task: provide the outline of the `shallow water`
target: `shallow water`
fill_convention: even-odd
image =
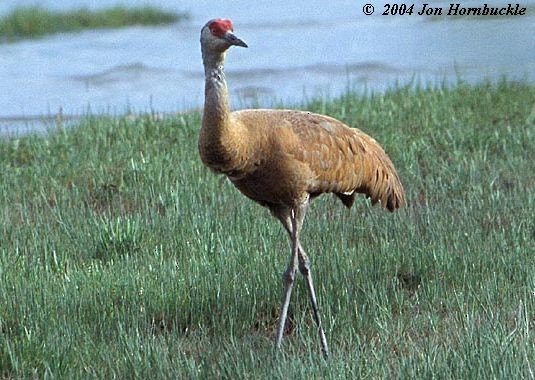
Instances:
[[[425,84],[455,81],[457,75],[470,82],[503,77],[534,82],[535,75],[535,50],[533,40],[535,33],[535,1],[520,3],[529,8],[526,16],[495,18],[443,18],[439,20],[420,16],[381,16],[382,4],[374,1],[376,12],[375,16],[363,16],[362,2],[341,0],[329,3],[317,0],[257,2],[253,11],[249,1],[182,1],[158,0],[149,4],[191,14],[190,20],[165,27],[135,27],[117,30],[102,30],[52,36],[40,39],[0,45],[0,129],[5,134],[42,128],[41,118],[59,113],[72,116],[104,112],[120,114],[128,110],[172,113],[202,106],[203,74],[199,44],[199,30],[206,21],[215,17],[228,17],[234,20],[236,33],[249,44],[249,49],[233,48],[227,59],[227,73],[234,109],[253,104],[269,105],[277,101],[299,105],[304,99],[316,96],[335,96],[348,88],[382,90],[398,81],[405,82],[415,79]],[[38,5],[61,9],[91,6],[96,2],[81,0],[43,0]],[[1,0],[0,14],[16,6],[37,4],[27,0]],[[116,0],[98,1],[99,7],[116,5]],[[148,3],[144,1],[123,1],[127,5]],[[484,3],[469,1],[462,4],[477,6]],[[434,6],[449,4],[433,2]]]

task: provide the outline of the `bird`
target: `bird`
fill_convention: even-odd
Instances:
[[[243,195],[268,209],[272,215],[281,222],[291,241],[291,253],[288,265],[282,276],[284,292],[275,338],[275,349],[280,351],[291,296],[298,270],[304,276],[323,355],[328,358],[329,351],[321,319],[311,272],[310,261],[302,246],[299,238],[308,206],[312,200],[324,193],[333,193],[346,207],[351,208],[359,192],[389,211],[394,211],[406,204],[403,186],[391,160],[375,139],[356,128],[352,128],[332,117],[305,111],[286,109],[251,109],[230,111],[228,90],[224,69],[225,54],[231,46],[248,48],[247,44],[235,35],[232,20],[219,18],[210,20],[202,27],[200,40],[205,79],[204,107],[198,145],[201,160],[213,173],[225,175]]]

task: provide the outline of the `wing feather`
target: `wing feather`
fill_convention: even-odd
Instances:
[[[249,131],[248,141],[255,140],[271,144],[262,149],[261,144],[256,149],[265,151],[264,155],[270,154],[294,163],[285,162],[278,167],[291,167],[300,168],[290,173],[295,177],[299,177],[299,181],[291,182],[298,184],[313,197],[322,193],[331,192],[338,196],[347,207],[351,207],[355,198],[355,193],[362,193],[369,197],[374,205],[379,202],[384,208],[392,211],[404,205],[405,199],[403,187],[396,171],[390,159],[381,147],[374,139],[358,129],[349,127],[336,119],[326,116],[303,111],[285,110],[246,110],[233,113],[235,119]],[[236,184],[244,193],[252,194],[250,181],[245,180]]]
[[[327,116],[297,111],[290,111],[288,117],[293,131],[299,137],[300,147],[293,153],[296,159],[307,163],[310,169],[315,175],[317,179],[311,181],[308,191],[312,193],[334,192],[346,206],[351,207],[354,200],[354,193],[362,193],[368,196],[374,204],[378,202],[384,207],[391,211],[405,205],[405,197],[402,184],[392,162],[376,140],[359,130],[348,126],[337,120]],[[317,158],[312,160],[308,157]]]

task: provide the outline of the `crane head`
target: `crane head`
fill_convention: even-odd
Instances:
[[[246,43],[237,37],[234,33],[232,21],[228,19],[213,19],[205,24],[201,31],[201,44],[202,48],[220,52],[227,50],[231,46],[235,46],[248,47]]]

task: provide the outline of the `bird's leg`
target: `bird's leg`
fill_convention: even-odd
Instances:
[[[299,241],[299,232],[303,224],[306,211],[306,204],[303,207],[298,209],[296,213],[285,208],[271,209],[272,214],[278,218],[288,233],[292,242],[292,257],[287,270],[283,276],[284,282],[286,287],[287,281],[291,279],[291,286],[288,294],[288,288],[285,288],[285,301],[279,322],[277,333],[277,348],[280,348],[291,290],[293,286],[297,266],[305,278],[313,310],[314,319],[318,327],[321,346],[324,356],[328,357],[328,347],[324,331],[322,325],[311,273],[310,265],[310,261]],[[294,237],[294,222],[297,226],[297,236]],[[297,243],[297,259],[295,255],[295,248],[294,243]]]
[[[325,357],[328,357],[328,348],[326,339],[324,331],[322,325],[315,292],[312,279],[310,265],[310,260],[301,246],[298,242],[298,251],[299,269],[301,273],[305,278],[307,287],[309,294],[314,316],[314,319],[317,325],[319,333],[320,340],[322,351]]]
[[[298,229],[299,231],[297,220],[295,216],[295,213],[292,209],[290,218],[291,220],[291,231],[289,231],[292,242],[292,251],[289,263],[287,269],[283,275],[283,281],[285,289],[283,302],[277,329],[276,342],[276,348],[279,349],[282,343],[282,339],[286,321],[288,308],[293,288],[295,281],[296,273],[298,266]],[[281,214],[277,215],[284,225],[286,223],[282,220],[287,220],[287,218]]]

